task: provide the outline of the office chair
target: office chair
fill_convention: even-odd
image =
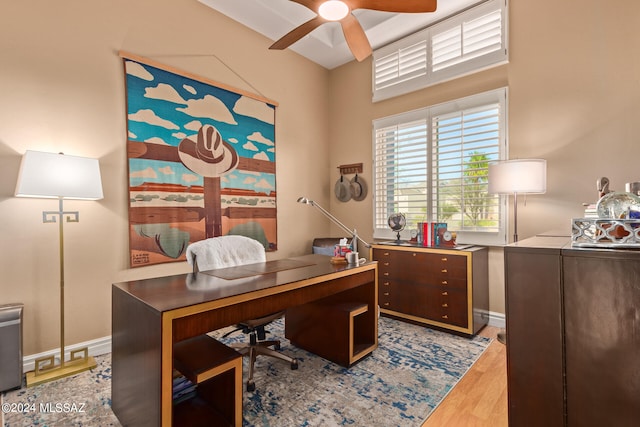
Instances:
[[[189,245],[186,252],[187,260],[193,267],[194,274],[200,271],[237,266],[267,261],[263,245],[253,239],[243,236],[229,235],[206,239]],[[280,312],[273,313],[258,319],[251,319],[243,321],[237,324],[235,329],[225,334],[224,337],[240,330],[244,333],[249,335],[249,343],[239,343],[230,345],[244,356],[248,354],[249,362],[249,375],[246,385],[246,391],[255,391],[255,383],[253,379],[255,362],[258,355],[264,355],[290,362],[290,366],[293,371],[298,368],[298,361],[280,352],[280,340],[267,340],[265,327],[275,320],[284,316],[284,311]]]

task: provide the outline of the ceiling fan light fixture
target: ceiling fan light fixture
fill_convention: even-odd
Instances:
[[[337,0],[329,0],[322,3],[319,7],[318,12],[321,17],[329,21],[338,21],[344,18],[350,12],[349,8],[343,1]]]

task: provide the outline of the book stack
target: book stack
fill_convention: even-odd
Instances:
[[[447,223],[435,222],[425,222],[423,223],[419,223],[419,230],[421,230],[422,236],[422,245],[426,247],[429,246],[439,246],[442,233],[447,230]]]
[[[176,405],[186,400],[190,399],[196,395],[196,386],[185,377],[178,371],[174,370],[173,377],[173,404]]]

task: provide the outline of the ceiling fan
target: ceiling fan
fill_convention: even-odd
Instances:
[[[437,5],[437,0],[291,0],[306,7],[315,12],[317,16],[295,28],[273,44],[270,48],[280,50],[285,49],[302,38],[321,25],[328,22],[335,21],[340,22],[347,44],[356,59],[360,61],[371,55],[372,49],[363,28],[351,11],[358,9],[365,9],[388,12],[403,13],[420,13],[435,12]]]

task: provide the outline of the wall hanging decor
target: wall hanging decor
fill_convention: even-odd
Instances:
[[[275,134],[275,103],[263,97],[229,87],[132,54],[120,52],[124,64],[127,108],[127,143],[129,202],[130,263],[132,267],[185,260],[185,250],[189,243],[212,237],[230,234],[244,235],[260,241],[267,251],[277,250]]]
[[[342,202],[348,202],[349,200],[362,201],[366,198],[368,189],[366,182],[361,175],[363,171],[363,163],[357,163],[337,166],[340,172],[340,177],[336,183],[334,188],[334,192],[338,200]],[[354,174],[356,175],[350,180],[343,175]]]

